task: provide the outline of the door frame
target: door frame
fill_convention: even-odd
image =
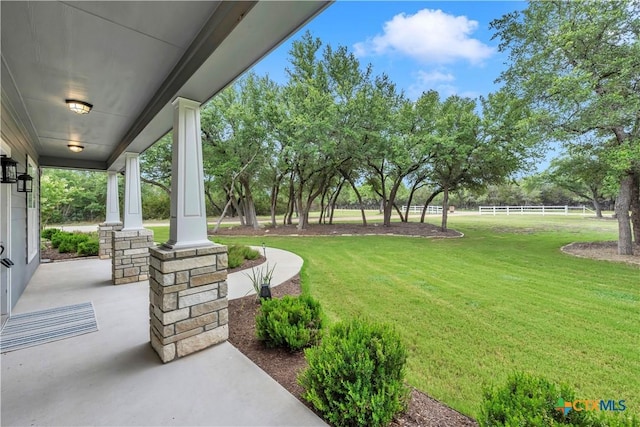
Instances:
[[[11,205],[12,185],[0,184],[0,241],[5,248],[2,257],[11,258],[11,232],[10,228],[11,220]],[[2,327],[10,316],[12,307],[11,300],[11,269],[0,265],[0,310]],[[0,138],[0,153],[11,157],[11,151],[9,146]]]

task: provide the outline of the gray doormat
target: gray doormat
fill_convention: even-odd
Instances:
[[[34,312],[19,314],[10,317],[0,335],[0,352],[7,352],[51,342],[97,331],[98,327],[93,306],[91,302],[53,308]]]

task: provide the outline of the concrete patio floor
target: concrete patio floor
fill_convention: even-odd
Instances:
[[[323,421],[229,343],[224,343],[164,365],[149,345],[149,289],[147,281],[117,286],[111,284],[111,261],[94,259],[45,264],[41,265],[14,309],[15,314],[89,301],[93,302],[100,331],[1,355],[1,425],[6,426],[29,425],[71,425],[148,426],[177,425],[241,426],[326,425]],[[229,281],[229,290],[241,276],[237,272]],[[276,256],[268,250],[268,259],[274,263]],[[292,277],[291,271],[283,272],[281,277]],[[238,287],[238,294],[246,293]]]

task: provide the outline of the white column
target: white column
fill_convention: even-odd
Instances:
[[[172,160],[171,203],[169,242],[165,242],[165,246],[176,249],[201,246],[210,246],[214,244],[207,239],[207,230],[204,188],[200,117],[200,103],[195,101],[182,98],[178,98],[173,101],[174,114]]]
[[[106,216],[105,225],[117,225],[121,224],[120,218],[119,203],[118,180],[117,172],[113,171],[107,171],[107,187],[106,210]]]
[[[125,153],[125,169],[124,216],[123,231],[136,230],[143,229],[142,218],[141,193],[139,161],[139,153]]]

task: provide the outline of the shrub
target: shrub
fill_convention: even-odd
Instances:
[[[228,247],[228,268],[234,268],[238,267],[242,265],[245,259],[251,260],[256,259],[260,256],[259,252],[247,246],[241,245],[233,245]]]
[[[256,318],[256,331],[258,338],[270,347],[285,347],[295,351],[317,343],[321,335],[322,321],[322,313],[320,305],[316,300],[309,296],[285,296],[280,299],[263,300],[260,311]]]
[[[67,232],[63,231],[59,231],[59,232],[52,235],[51,238],[51,243],[53,248],[58,248],[62,241],[66,240],[67,236],[71,235],[72,233]]]
[[[259,251],[255,250],[250,247],[246,246],[242,246],[242,254],[244,258],[245,259],[250,260],[254,260],[260,257],[260,255]]]
[[[303,397],[313,405],[333,426],[383,426],[388,424],[396,414],[406,409],[409,393],[408,388],[403,384],[407,353],[397,333],[387,325],[366,322],[362,320],[354,320],[336,324],[318,347],[306,349],[305,354],[309,366],[299,377],[299,382],[305,389]]]
[[[89,234],[79,233],[60,232],[52,235],[52,247],[57,248],[60,253],[74,252],[78,252],[78,246],[80,243],[87,242],[90,238]]]
[[[84,242],[80,242],[77,247],[77,251],[78,255],[87,256],[94,256],[99,254],[99,240],[95,239],[91,239]]]
[[[567,386],[559,386],[550,382],[544,378],[534,376],[524,373],[514,373],[507,379],[507,383],[501,387],[489,387],[484,390],[479,422],[481,426],[550,426],[563,425],[586,426],[599,426],[609,425],[597,419],[595,412],[570,410],[565,416],[563,411],[556,410],[557,406],[565,401],[573,401],[576,393]]]
[[[58,233],[62,231],[61,230],[56,228],[49,228],[42,230],[41,237],[48,240],[51,240],[53,235]]]

